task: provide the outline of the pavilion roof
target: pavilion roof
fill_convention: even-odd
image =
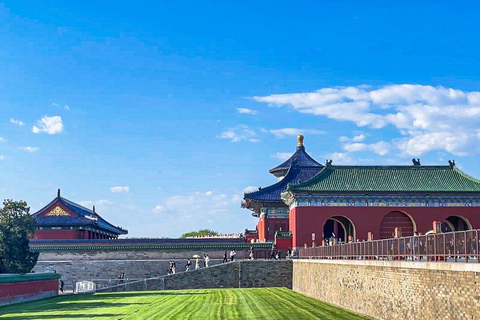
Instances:
[[[323,165],[314,160],[305,150],[305,148],[302,141],[302,144],[297,145],[295,153],[289,158],[281,164],[269,170],[270,173],[274,174],[280,171],[287,171],[291,166],[302,167],[307,167],[322,168]]]
[[[450,162],[449,166],[425,166],[421,165],[405,166],[332,166],[330,161],[327,164],[318,174],[308,181],[301,183],[288,185],[287,191],[294,192],[384,192],[430,192],[449,193],[453,192],[458,193],[480,192],[480,181],[464,173],[455,166],[454,162]]]
[[[269,186],[250,193],[245,193],[244,198],[246,199],[262,201],[281,201],[281,193],[286,190],[288,184],[295,184],[301,182],[307,181],[318,173],[322,168],[309,167],[311,168],[302,168],[294,166],[289,169],[287,173],[283,179],[274,184]]]
[[[57,197],[44,207],[32,215],[36,219],[37,225],[49,226],[80,225],[93,225],[117,234],[126,234],[129,232],[121,227],[115,226],[104,219],[97,213],[92,210],[82,206],[67,199],[60,196],[60,191]],[[58,203],[60,203],[68,209],[78,215],[76,216],[39,216]]]

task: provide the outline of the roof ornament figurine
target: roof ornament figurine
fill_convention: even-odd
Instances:
[[[329,167],[332,165],[332,160],[326,160],[326,166]]]
[[[448,162],[451,168],[452,166],[452,168],[455,167],[455,160],[448,160]]]
[[[60,197],[61,195],[61,189],[58,189],[57,192],[57,197]]]
[[[420,160],[421,159],[416,159],[414,158],[412,159],[413,165],[417,166],[421,165]]]

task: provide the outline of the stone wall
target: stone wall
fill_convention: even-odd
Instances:
[[[127,281],[135,281],[141,279],[167,275],[169,267],[169,260],[70,260],[68,261],[38,261],[34,269],[35,272],[55,272],[61,275],[65,285],[65,290],[74,290],[76,282],[83,281],[91,281],[95,282],[98,288],[114,285],[118,283],[118,276],[123,272],[126,280]],[[184,271],[185,269],[186,260],[175,260],[177,267],[177,272]],[[220,264],[223,260],[215,259],[210,259],[210,265]],[[192,266],[196,263],[191,258]],[[199,265],[203,266],[202,260]]]
[[[237,288],[260,287],[283,287],[292,288],[292,262],[287,260],[259,260],[247,261],[239,261],[216,265],[211,267],[179,273],[162,277],[158,277],[115,286],[98,290],[96,292],[140,291],[151,290],[203,289],[204,288]]]
[[[409,262],[347,260],[295,260],[293,267],[293,290],[357,312],[381,319],[480,319],[480,264]]]

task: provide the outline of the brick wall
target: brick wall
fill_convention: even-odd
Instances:
[[[371,261],[350,260],[346,261],[321,260],[295,260],[293,267],[293,290],[363,314],[382,319],[480,319],[480,264],[409,262]]]
[[[283,287],[292,288],[292,262],[287,260],[280,261],[270,260],[261,260],[247,261],[249,260],[230,263],[222,264],[202,269],[179,273],[172,275],[143,280],[124,284],[98,290],[100,292],[134,291],[157,290],[190,289],[213,288],[236,288],[259,287]]]

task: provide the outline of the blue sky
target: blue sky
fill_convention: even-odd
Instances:
[[[256,220],[240,204],[244,188],[270,185],[276,179],[267,172],[295,150],[297,133],[304,133],[307,151],[321,163],[330,158],[337,164],[410,164],[412,157],[420,158],[423,164],[445,164],[451,158],[468,174],[479,178],[480,106],[480,27],[477,22],[479,6],[476,2],[458,4],[450,2],[388,4],[372,1],[365,3],[345,1],[291,3],[287,2],[142,2],[123,4],[111,1],[75,3],[62,1],[8,1],[0,6],[0,198],[24,199],[36,211],[53,199],[59,187],[66,198],[89,206],[96,205],[99,213],[113,223],[129,229],[131,236],[176,236],[194,229],[209,228],[228,233],[255,227]]]

